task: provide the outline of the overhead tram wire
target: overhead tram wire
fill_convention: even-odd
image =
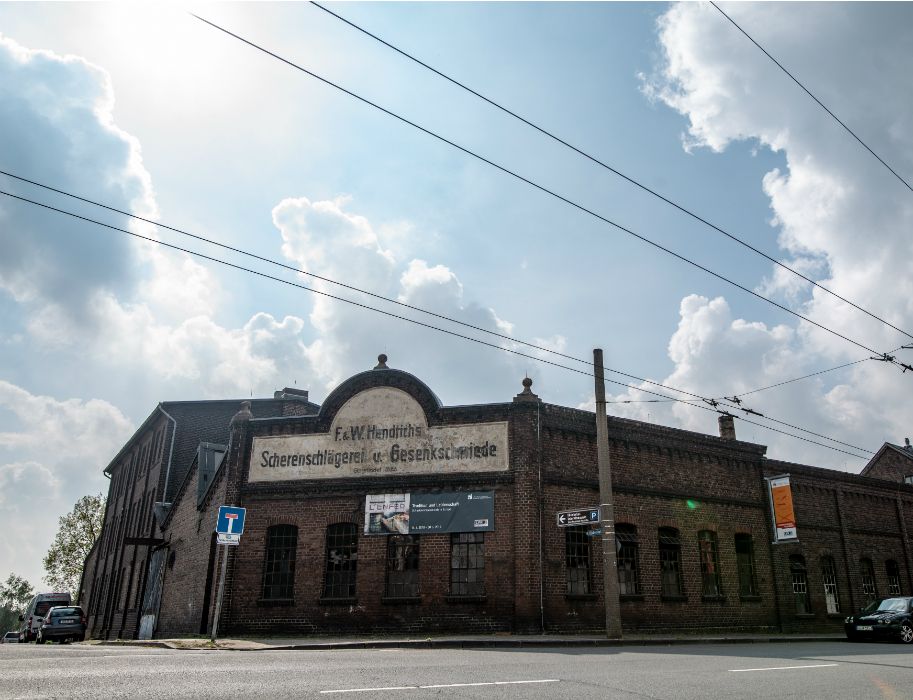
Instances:
[[[432,66],[357,24],[322,5],[314,0],[310,0],[311,4],[344,23],[387,47],[504,113],[516,119],[549,138],[640,189],[659,199],[670,206],[723,235],[799,278],[907,337],[913,339],[913,334],[907,332],[807,276],[794,268],[768,254],[698,214],[603,161],[539,125]]]
[[[503,334],[372,292],[256,254],[110,206],[0,169],[1,174],[56,193],[189,237],[293,272],[303,274],[362,294],[496,337],[589,366],[589,361]],[[866,449],[784,422],[743,406],[737,398],[722,397],[718,400],[657,382],[609,367],[603,366],[604,370],[621,376],[697,399],[715,409],[719,406],[762,417],[773,422],[862,451]],[[631,385],[615,382],[621,386],[658,396],[664,395]],[[653,402],[688,402],[679,398],[664,397]],[[65,210],[57,210],[46,205],[19,197],[23,201],[70,214]],[[90,222],[106,225],[91,219],[85,219]],[[720,404],[726,400],[729,404]]]
[[[170,243],[162,241],[47,204],[5,191],[0,188],[0,194],[36,206],[142,240],[231,268],[360,308],[378,313],[428,329],[433,330],[455,337],[589,377],[595,377],[594,373],[582,370],[483,340],[388,311],[297,283]],[[692,401],[672,398],[656,392],[609,379],[603,378],[605,382],[650,394],[714,413],[732,415],[727,412],[708,407]],[[733,417],[787,436],[792,437],[861,459],[866,458],[837,447],[806,438],[766,425],[757,423],[738,416]],[[802,428],[796,428],[802,431],[819,436],[836,443],[846,445],[861,452],[872,454],[874,451],[850,445],[826,436],[822,436]]]
[[[741,33],[764,54],[784,73],[848,133],[867,151],[875,158],[889,171],[909,190],[913,193],[913,186],[897,172],[871,148],[845,123],[840,119],[826,106],[801,82],[775,58],[712,0],[709,2]]]
[[[858,360],[805,375],[776,383],[771,385],[740,393],[733,395],[739,398],[802,380],[827,373],[848,367],[871,360],[872,358],[867,357]]]
[[[472,157],[607,224],[718,279],[751,295],[822,330],[876,355],[884,357],[886,361],[896,365],[896,361],[888,360],[885,353],[880,353],[862,343],[811,319],[672,250],[568,198],[458,144],[317,74],[263,47],[195,14],[189,13],[195,18],[251,47],[352,97]]]

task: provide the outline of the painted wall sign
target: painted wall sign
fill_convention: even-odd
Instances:
[[[254,437],[248,478],[250,482],[371,476],[500,471],[508,470],[507,422],[499,422],[465,425],[428,427],[424,412],[416,400],[401,390],[389,387],[376,387],[356,394],[341,407],[334,419],[328,433],[282,436]]]
[[[775,542],[798,539],[789,475],[775,477],[767,478],[769,495],[774,524],[774,532]]]
[[[365,518],[364,533],[378,535],[482,532],[494,530],[494,491],[474,491],[470,492],[454,492],[389,494],[367,495],[365,502]]]

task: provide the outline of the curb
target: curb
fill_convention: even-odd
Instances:
[[[219,647],[215,648],[177,644],[169,641],[143,640],[123,640],[101,641],[98,645],[161,648],[183,651],[272,651],[280,650],[315,651],[413,648],[438,649],[531,648],[545,648],[549,647],[572,648],[634,647],[645,646],[678,646],[708,644],[715,645],[827,642],[846,641],[846,637],[803,637],[719,638],[686,638],[626,639],[615,640],[595,638],[591,639],[530,639],[452,640],[387,640],[310,643],[279,645],[262,645],[255,647]]]

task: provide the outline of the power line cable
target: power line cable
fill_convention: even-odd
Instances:
[[[595,377],[593,373],[585,371],[460,333],[352,300],[281,278],[173,244],[165,242],[50,205],[2,190],[2,195],[89,223],[122,233],[143,241],[155,244],[244,272],[352,305],[356,307],[375,312],[449,335],[589,377]],[[773,427],[757,423],[738,416],[732,416],[772,431],[796,438],[861,459],[866,457],[853,454],[836,447],[791,434]],[[606,382],[631,389],[634,389],[666,399],[675,400],[663,394],[604,378]],[[791,427],[861,451],[872,453],[873,451],[847,444],[802,428]],[[679,399],[678,402],[712,412],[730,415],[727,411],[722,411],[692,402]],[[766,416],[760,416],[770,420],[781,422]]]
[[[834,297],[909,338],[913,338],[911,334],[810,278],[794,268],[762,251],[741,238],[729,232],[689,209],[583,150],[564,139],[450,76],[437,69],[384,39],[322,5],[314,0],[310,0],[311,4],[353,28],[492,106],[587,159],[692,218],[725,236],[826,293]]]
[[[860,342],[829,328],[710,269],[625,227],[566,197],[468,149],[337,84],[263,47],[191,12],[193,17],[271,57],[324,83],[394,118],[503,172],[561,201],[702,271],[782,310],[822,330],[876,355],[884,355]]]
[[[813,94],[788,70],[724,11],[714,1],[710,0],[710,4],[714,7],[737,29],[762,52],[831,117],[864,148],[886,168],[908,189],[913,193],[913,187],[884,160],[876,153],[852,130]]]
[[[293,272],[299,273],[421,313],[491,335],[495,337],[590,366],[588,361],[469,323],[350,285],[241,249],[116,208],[0,169],[1,174],[56,193],[180,234]],[[716,409],[720,404],[718,400],[650,380],[616,369],[603,366],[604,370],[637,381],[695,398]],[[867,450],[776,419],[741,405],[737,394],[734,398],[724,397],[720,399],[736,405],[723,406],[749,414],[763,417],[771,421],[862,451]],[[663,395],[619,382],[620,386],[658,396]],[[656,401],[684,401],[680,399],[664,398]],[[63,213],[70,212],[54,209]],[[23,201],[34,202],[23,198]]]
[[[862,358],[862,359],[819,371],[799,377],[779,382],[774,384],[749,391],[740,393],[733,395],[739,398],[763,391],[795,382],[837,370],[864,362],[873,358]]]

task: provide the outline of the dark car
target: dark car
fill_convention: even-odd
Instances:
[[[892,639],[908,644],[913,642],[913,611],[911,607],[913,603],[913,597],[893,597],[871,602],[859,614],[845,618],[845,629],[848,639],[852,641],[864,639]]]
[[[38,644],[54,640],[64,643],[71,641],[84,641],[87,620],[82,608],[77,606],[57,606],[49,609],[37,634],[36,640]]]

